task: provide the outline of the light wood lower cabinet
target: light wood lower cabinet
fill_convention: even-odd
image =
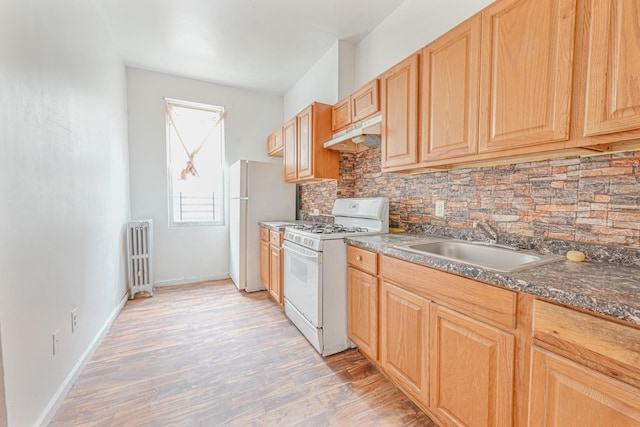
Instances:
[[[278,246],[270,245],[270,285],[269,290],[270,294],[275,301],[282,306],[284,304],[283,295],[282,264],[283,266],[282,248]]]
[[[530,295],[487,284],[396,258],[349,246],[347,252],[348,263],[350,338],[375,362],[388,377],[441,426],[570,426],[640,426],[640,327],[589,314],[538,299]],[[375,351],[375,328],[377,320],[378,360],[371,356]],[[376,289],[379,308],[376,314]]]
[[[611,378],[547,351],[534,347],[532,354],[532,373],[529,426],[562,427],[607,426],[640,426],[640,390]]]
[[[385,372],[396,380],[396,384],[407,393],[417,399],[419,403],[428,406],[429,398],[429,305],[430,301],[384,281],[381,286],[380,317],[380,363]]]
[[[447,420],[451,425],[468,426],[510,426],[512,421],[514,339],[513,335],[433,303],[431,307],[431,392],[430,407],[443,419]]]
[[[270,254],[269,229],[265,227],[260,227],[260,280],[263,285],[268,291],[270,288],[270,262],[269,260]]]
[[[347,271],[348,313],[348,338],[355,343],[361,353],[375,361],[378,359],[378,278],[349,266]]]
[[[282,308],[284,304],[283,295],[283,264],[282,249],[283,233],[266,227],[260,227],[260,279],[270,295]]]

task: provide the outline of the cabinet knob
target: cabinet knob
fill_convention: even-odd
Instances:
[[[356,258],[357,261],[362,261],[362,258],[359,254]]]

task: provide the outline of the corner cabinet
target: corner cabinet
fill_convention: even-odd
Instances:
[[[285,182],[295,182],[297,179],[297,117],[294,117],[284,124],[282,128],[283,152],[284,178]]]
[[[381,166],[384,172],[404,169],[408,166],[418,164],[418,97],[419,59],[420,55],[417,53],[407,58],[384,73],[380,76],[381,96],[381,109],[383,120],[381,141],[382,149]]]
[[[492,4],[482,12],[482,41],[479,146],[479,153],[498,151],[524,147],[537,151],[550,149],[545,144],[568,141],[570,123],[576,0],[502,0]],[[551,148],[564,148],[563,143]]]
[[[288,122],[283,127],[285,181],[298,183],[318,181],[339,178],[339,156],[338,152],[324,148],[324,143],[331,138],[331,106],[319,103],[313,103]]]
[[[277,129],[267,137],[267,152],[268,156],[279,157],[283,157],[283,148],[282,127]]]

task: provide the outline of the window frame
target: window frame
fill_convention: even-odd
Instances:
[[[171,125],[168,115],[168,108],[170,104],[185,108],[193,109],[211,112],[222,112],[223,116],[226,110],[224,106],[181,100],[173,98],[164,97],[165,114],[164,112],[165,128],[166,167],[167,175],[167,198],[168,224],[169,228],[196,227],[224,227],[226,224],[226,182],[227,178],[225,168],[225,136],[224,115],[220,126],[221,141],[220,146],[220,159],[219,172],[222,184],[221,197],[220,215],[218,220],[204,221],[176,221],[174,217],[173,169],[171,154],[171,144],[170,129]]]

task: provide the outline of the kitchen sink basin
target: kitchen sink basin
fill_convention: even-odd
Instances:
[[[448,260],[467,264],[499,272],[514,272],[565,259],[561,255],[549,254],[539,254],[496,246],[486,245],[463,241],[437,241],[433,242],[399,245],[395,248]]]

